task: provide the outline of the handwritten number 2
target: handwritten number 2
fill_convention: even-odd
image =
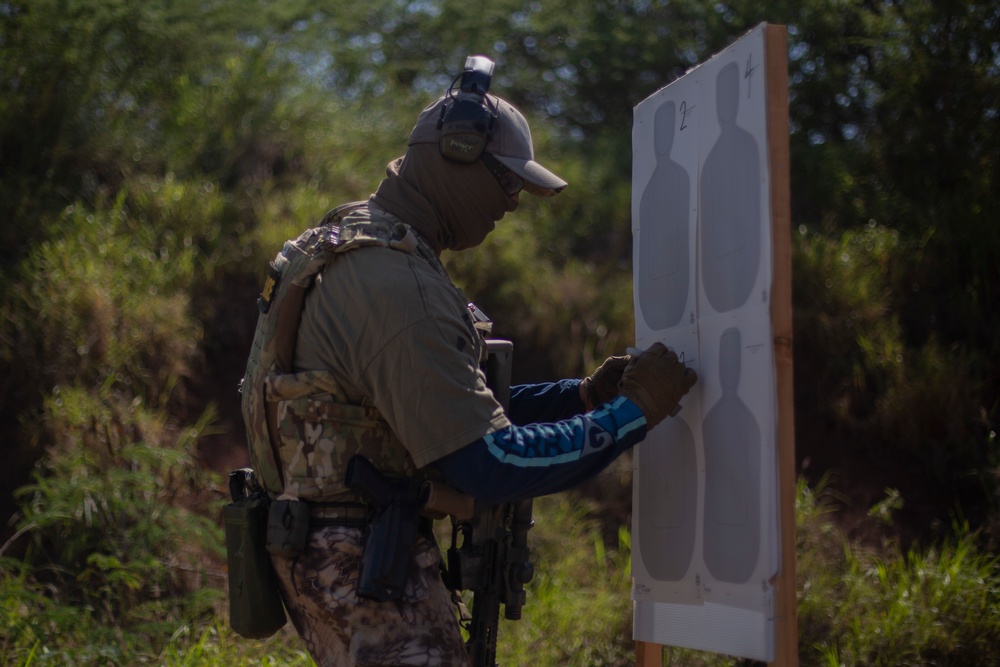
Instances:
[[[689,109],[686,101],[682,101],[680,106],[681,118],[680,124],[679,131],[683,130],[687,128],[686,119],[689,114],[693,111],[693,106]]]

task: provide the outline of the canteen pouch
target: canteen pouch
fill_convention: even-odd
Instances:
[[[271,636],[284,626],[287,619],[278,590],[277,580],[266,545],[269,497],[257,484],[252,469],[241,469],[230,473],[229,482],[232,502],[224,507],[224,517],[228,570],[230,625],[235,632],[246,638],[263,639]]]

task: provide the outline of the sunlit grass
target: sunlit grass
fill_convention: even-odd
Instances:
[[[830,665],[1000,665],[1000,649],[995,638],[1000,637],[1000,568],[996,557],[977,548],[975,534],[964,524],[954,525],[953,536],[938,546],[902,552],[893,542],[879,550],[847,541],[833,525],[821,485],[818,494],[800,482],[798,495],[799,545],[798,553],[800,650],[803,664]],[[890,504],[898,503],[898,495],[891,489],[886,496]]]
[[[535,566],[535,578],[528,587],[528,598],[520,622],[501,621],[500,644],[497,661],[503,665],[576,665],[585,666],[626,664],[634,653],[631,637],[631,616],[628,531],[623,528],[619,545],[613,550],[605,549],[599,525],[593,518],[587,518],[588,505],[573,496],[559,495],[535,501],[535,527],[529,535]]]
[[[283,667],[314,667],[315,663],[309,656],[303,645],[289,625],[270,639],[263,641],[245,639],[237,635],[230,629],[222,618],[216,618],[210,624],[199,626],[183,626],[175,632],[159,657],[159,663],[165,667],[242,667],[246,666]]]

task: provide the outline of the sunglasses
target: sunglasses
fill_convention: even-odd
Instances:
[[[507,168],[489,153],[484,152],[481,156],[482,161],[487,167],[498,182],[503,190],[507,195],[512,197],[520,192],[524,187],[524,180],[512,171]]]

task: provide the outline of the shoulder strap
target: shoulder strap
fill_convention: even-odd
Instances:
[[[274,335],[274,351],[277,371],[284,373],[291,372],[298,327],[301,317],[306,292],[315,278],[333,259],[335,250],[341,245],[340,229],[337,225],[350,213],[365,205],[364,200],[339,206],[324,215],[318,226],[295,241],[299,252],[312,254],[312,257],[288,278],[292,281],[280,303]],[[288,261],[292,259],[288,254],[289,247],[287,243],[277,262],[283,257]]]

